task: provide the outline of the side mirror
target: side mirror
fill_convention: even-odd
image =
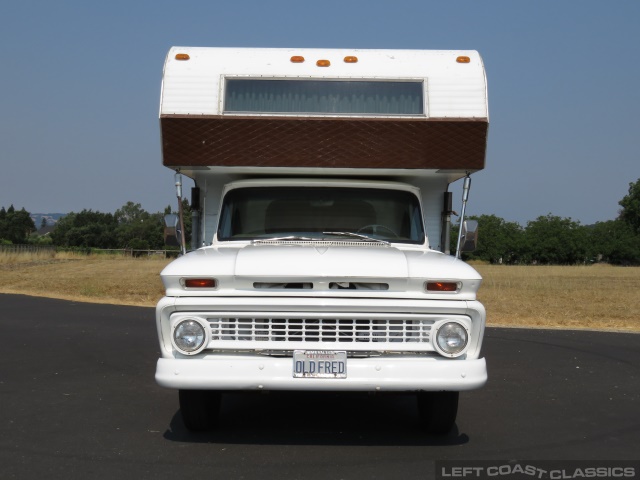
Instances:
[[[463,252],[471,252],[475,250],[477,246],[478,238],[478,222],[474,220],[464,220],[462,227],[462,234],[460,250]]]
[[[181,234],[179,230],[178,214],[168,214],[164,216],[164,221],[165,225],[164,230],[164,239],[165,245],[170,246],[181,246]]]

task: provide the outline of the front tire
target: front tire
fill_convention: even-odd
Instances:
[[[219,414],[221,399],[221,394],[215,391],[199,390],[179,390],[179,403],[183,422],[187,429],[194,431],[205,431],[213,429],[216,426]]]
[[[443,392],[419,392],[417,396],[418,408],[423,429],[428,433],[442,435],[449,433],[454,428],[458,408],[459,392],[441,391]]]

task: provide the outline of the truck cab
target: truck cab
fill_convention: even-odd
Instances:
[[[462,230],[456,256],[449,255],[450,184],[483,168],[488,120],[484,67],[476,51],[447,51],[269,49],[233,49],[173,47],[166,59],[160,112],[164,165],[194,180],[192,248],[160,273],[167,292],[155,310],[161,353],[155,376],[161,386],[178,390],[182,419],[189,430],[206,430],[215,427],[222,393],[232,391],[346,391],[415,393],[424,429],[431,433],[447,433],[455,425],[459,392],[482,387],[488,378],[481,350],[486,314],[476,295],[482,280],[477,272],[459,258],[460,242],[471,234]]]

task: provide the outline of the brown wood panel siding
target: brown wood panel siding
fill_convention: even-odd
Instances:
[[[488,125],[486,121],[417,120],[317,119],[301,119],[263,118],[162,116],[161,123],[164,166],[221,166],[363,168],[444,169],[463,169],[476,170],[484,168]]]

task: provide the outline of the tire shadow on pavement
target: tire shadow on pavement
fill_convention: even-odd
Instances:
[[[386,394],[307,392],[270,392],[266,393],[231,393],[223,395],[220,417],[217,428],[207,432],[193,432],[185,429],[179,409],[173,417],[163,438],[175,442],[227,444],[288,445],[435,446],[463,445],[469,442],[469,436],[460,432],[457,426],[447,435],[430,435],[421,430],[415,394]]]

